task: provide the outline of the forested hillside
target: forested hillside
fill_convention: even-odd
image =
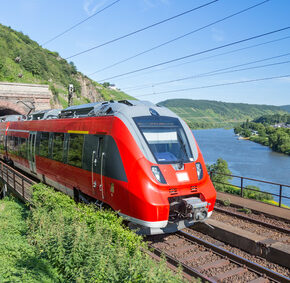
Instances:
[[[232,127],[248,119],[251,120],[263,115],[279,113],[286,113],[281,108],[276,106],[235,103],[230,103],[214,101],[204,100],[178,99],[171,99],[158,103],[159,105],[167,107],[185,120],[191,128],[209,128],[228,127]]]
[[[284,106],[280,106],[280,108],[288,112],[290,112],[290,105],[282,105]]]
[[[65,107],[67,103],[67,88],[69,83],[75,85],[75,93],[74,104],[78,104],[102,100],[135,99],[120,91],[111,89],[109,84],[100,85],[79,72],[73,62],[68,62],[64,59],[60,57],[58,53],[43,48],[36,42],[32,40],[27,36],[10,28],[0,24],[0,81],[28,83],[49,84],[54,97],[51,103],[55,105],[59,104]]]
[[[273,115],[268,115],[262,116],[256,119],[251,122],[247,121],[238,126],[234,128],[235,133],[248,138],[252,141],[262,144],[266,146],[269,146],[272,150],[290,155],[290,114],[275,114]]]

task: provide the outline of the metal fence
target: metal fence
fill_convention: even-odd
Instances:
[[[287,200],[286,199],[290,200],[290,185],[288,185],[272,182],[261,180],[246,177],[228,174],[218,172],[210,171],[210,176],[213,181],[213,183],[217,183],[225,185],[229,185],[240,189],[240,196],[244,198],[244,194],[245,190],[261,193],[267,194],[278,198],[278,203],[280,208],[282,206],[283,200]],[[276,193],[263,190],[259,190],[249,187],[245,186],[246,181],[265,184],[270,185],[276,187],[276,190],[280,192]],[[216,181],[215,182],[213,178],[215,174],[220,175],[226,176],[235,179],[237,184],[227,183]],[[285,189],[289,190],[287,191],[289,196],[284,195]]]
[[[30,201],[31,199],[31,186],[36,183],[35,182],[11,167],[1,161],[0,162],[0,180],[1,184],[0,189],[0,193],[5,196],[6,191],[9,190],[18,195],[16,196],[18,196],[25,201]]]

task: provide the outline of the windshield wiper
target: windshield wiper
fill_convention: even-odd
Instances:
[[[182,169],[184,165],[184,161],[186,161],[182,158],[178,160],[178,169]]]
[[[181,146],[183,153],[184,156],[187,157],[188,160],[188,156],[187,154],[185,145],[180,135],[179,134],[178,132],[177,134],[178,140],[181,145]],[[185,160],[183,157],[179,160],[180,162],[181,160],[182,166]]]

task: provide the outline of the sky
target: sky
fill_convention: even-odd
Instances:
[[[115,63],[205,26],[263,1],[264,0],[220,0],[156,26],[74,57],[73,55],[161,21],[213,1],[214,0],[121,0],[55,40],[43,45],[47,49],[58,52],[60,56],[74,62],[78,70],[98,82],[108,81],[127,93],[139,99],[151,101],[155,103],[168,99],[186,98],[257,104],[282,105],[290,104],[290,29],[222,48],[221,46],[290,26],[290,0],[271,0],[245,12],[191,34],[173,42],[105,70],[100,70]],[[112,0],[0,0],[0,23],[22,32],[41,45],[57,35],[116,1]],[[214,48],[218,49],[152,68],[120,77],[112,78],[119,75],[204,51]],[[235,84],[231,83],[281,76],[289,76],[283,78]],[[228,69],[220,74],[200,76],[221,69]],[[191,76],[191,79],[167,82]],[[233,66],[247,64],[238,68]],[[264,61],[253,63],[260,60]],[[249,68],[253,69],[239,70]]]

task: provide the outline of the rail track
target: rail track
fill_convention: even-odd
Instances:
[[[277,225],[277,223],[273,224],[268,222],[269,221],[257,219],[249,216],[243,215],[243,214],[231,211],[228,210],[220,207],[215,207],[214,210],[228,215],[231,216],[239,218],[256,224],[272,229],[283,233],[290,234],[290,230],[288,227],[284,227],[280,225]]]
[[[201,278],[204,282],[249,282],[253,283],[272,282],[290,282],[290,278],[280,274],[244,258],[222,248],[183,231],[180,231],[172,235],[148,237],[149,245],[155,255],[159,256],[163,255],[169,263],[175,266],[181,266],[184,273],[190,276]]]

